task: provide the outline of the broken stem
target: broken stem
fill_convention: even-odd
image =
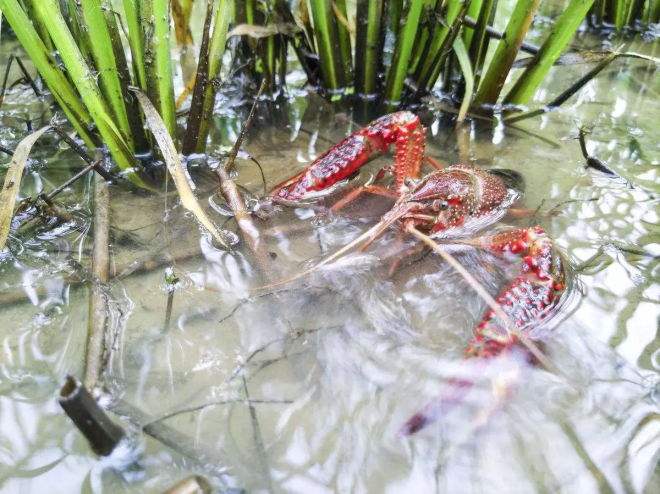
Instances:
[[[125,435],[124,430],[112,421],[94,399],[81,382],[71,376],[67,376],[66,381],[60,391],[59,403],[65,412],[88,441],[94,452],[102,457],[110,454]]]
[[[107,183],[100,177],[96,177],[94,184],[94,230],[92,260],[92,275],[89,302],[88,330],[85,357],[84,384],[87,388],[93,389],[103,373],[107,319],[107,297],[104,286],[109,281],[109,192]]]
[[[236,184],[230,176],[230,171],[233,167],[235,159],[245,137],[252,123],[258,99],[265,86],[265,78],[260,87],[245,123],[225,163],[215,170],[218,177],[222,194],[233,213],[239,230],[248,248],[252,252],[258,268],[264,278],[268,280],[270,271],[270,264],[268,255],[264,248],[259,231],[252,219],[251,213],[247,210],[244,199],[240,193]]]

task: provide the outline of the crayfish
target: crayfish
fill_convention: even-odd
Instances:
[[[423,233],[432,238],[466,243],[502,256],[519,256],[522,260],[520,273],[501,290],[495,301],[500,310],[492,307],[486,310],[465,350],[466,357],[491,358],[513,350],[528,352],[529,362],[536,360],[521,340],[551,312],[565,291],[566,274],[561,255],[555,249],[551,240],[541,227],[513,228],[475,239],[474,234],[499,221],[518,196],[509,180],[515,172],[507,171],[491,172],[468,165],[455,165],[443,168],[437,162],[425,156],[425,129],[417,116],[407,110],[383,116],[350,135],[322,155],[297,175],[275,187],[269,195],[273,202],[289,205],[310,201],[324,195],[352,176],[372,158],[394,146],[394,164],[379,171],[377,179],[389,172],[394,175],[391,187],[372,184],[358,188],[334,205],[333,209],[339,209],[362,193],[371,193],[395,198],[395,203],[379,222],[352,242],[315,266],[327,264],[360,245],[364,248],[391,226],[398,223],[402,232],[413,234]],[[414,433],[433,419],[422,412],[412,417],[404,428],[404,433]],[[438,169],[421,178],[423,161],[427,161]],[[456,388],[467,388],[466,382],[456,382]]]

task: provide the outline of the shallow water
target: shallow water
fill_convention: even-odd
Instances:
[[[477,126],[454,130],[439,104],[429,103],[429,153],[445,163],[468,161],[484,167],[515,169],[525,178],[525,195],[519,206],[536,213],[503,224],[542,224],[566,256],[576,274],[569,303],[540,336],[553,370],[531,367],[514,357],[497,359],[486,365],[462,359],[462,351],[485,306],[458,274],[434,255],[414,255],[390,278],[387,257],[402,255],[393,231],[364,253],[352,255],[292,286],[255,296],[253,290],[265,282],[242,247],[230,255],[214,247],[172,194],[145,195],[112,185],[111,271],[117,276],[103,287],[108,297],[110,359],[103,379],[108,392],[102,400],[133,433],[133,442],[109,458],[99,462],[54,400],[66,374],[82,374],[89,290],[77,280],[87,280],[91,253],[90,181],[79,183],[58,200],[76,215],[76,225],[42,226],[11,238],[10,249],[0,256],[0,491],[5,492],[159,492],[190,473],[202,473],[218,488],[296,492],[481,492],[651,492],[660,480],[655,470],[660,452],[659,398],[660,341],[658,337],[657,134],[660,82],[647,62],[624,60],[615,62],[560,111],[491,132]],[[355,128],[348,114],[335,111],[317,98],[300,94],[278,108],[264,107],[244,149],[262,164],[269,187],[286,178]],[[322,208],[286,208],[258,223],[272,261],[269,279],[290,276],[348,242],[376,221],[389,204],[372,198],[335,215]],[[22,187],[23,197],[55,187],[81,166],[78,157],[51,142],[38,146]],[[11,91],[0,110],[2,145],[14,146],[24,133],[23,117],[36,118],[49,107],[21,86]],[[406,419],[451,387],[456,377],[476,382],[461,402],[438,421],[410,438],[397,434]],[[135,423],[145,424],[125,403],[184,434],[201,455],[194,461],[137,432]],[[484,253],[462,249],[454,254],[494,294],[515,268]],[[212,157],[228,150],[240,128],[241,114],[228,107],[231,97],[220,100]],[[202,161],[189,164],[201,196],[218,225],[227,221],[214,191],[215,181]],[[575,137],[580,124],[592,126],[588,149],[622,178],[614,178],[586,168]],[[540,97],[545,101],[590,67],[580,65],[554,71]],[[258,197],[263,192],[258,169],[245,156],[238,160],[238,181]],[[173,288],[173,308],[169,325],[164,325],[168,294],[167,269],[180,279]],[[657,50],[657,42],[630,47],[648,53]],[[384,156],[370,166],[371,172],[390,159]]]

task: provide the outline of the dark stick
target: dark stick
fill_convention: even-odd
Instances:
[[[8,155],[13,156],[14,152],[14,151],[10,149],[0,145],[0,152],[2,152]]]
[[[586,142],[585,137],[588,133],[586,129],[582,125],[579,129],[578,138],[582,154],[586,162],[586,168],[592,168],[611,176],[619,176],[608,167],[599,159],[589,154],[586,146]]]
[[[34,82],[34,81],[25,67],[22,61],[19,57],[14,57],[16,61],[24,75],[25,79],[27,80],[33,91],[37,97],[41,97],[42,94]]]
[[[99,160],[94,160],[84,148],[77,143],[60,127],[56,125],[52,125],[53,130],[66,142],[73,151],[77,154],[89,165],[95,165],[90,169],[94,169],[98,173],[106,180],[108,181],[113,179],[112,175],[107,172],[100,164]],[[86,169],[85,173],[90,171]]]
[[[100,456],[106,456],[110,454],[125,435],[124,429],[112,422],[105,412],[97,403],[85,387],[75,377],[67,376],[66,381],[60,391],[59,403],[65,412],[88,441],[93,451]]]
[[[140,409],[120,399],[112,407],[113,412],[125,417],[132,423],[141,428],[143,432],[179,454],[191,460],[201,468],[210,469],[219,476],[226,476],[226,469],[222,466],[226,463],[217,455],[215,450],[207,450],[203,446],[196,444],[195,440],[161,422],[158,421]]]
[[[249,410],[252,426],[254,439],[262,469],[262,474],[266,483],[267,489],[269,492],[273,492],[272,481],[267,454],[266,453],[260,426],[258,420],[255,407],[251,402],[245,377],[242,377],[242,381],[245,398]]]
[[[15,57],[11,54],[6,65],[3,80],[2,86],[0,90],[0,106],[4,100],[4,98],[6,90],[8,78],[10,71],[12,63]]]
[[[541,49],[537,46],[529,43],[523,42],[520,47],[521,51],[524,51],[531,54],[536,55]],[[500,40],[504,38],[504,34],[488,25],[486,28],[486,33],[492,38]],[[464,16],[462,22],[464,24],[469,27],[473,28],[477,28],[477,21],[469,16]]]
[[[90,170],[96,170],[97,168],[101,168],[101,164],[103,163],[103,159],[98,159],[100,160],[95,161],[88,165],[77,173],[72,177],[62,184],[51,191],[47,194],[40,194],[39,197],[46,202],[50,201],[57,195],[70,186],[75,182],[87,174]],[[107,180],[112,179],[104,176],[103,178]],[[107,174],[104,169],[103,172]]]
[[[211,0],[207,0],[207,8],[199,54],[199,58],[189,114],[187,121],[187,127],[181,154],[188,155],[194,152],[197,147],[200,127],[202,122],[204,97],[208,82],[208,49],[213,13],[213,2]]]

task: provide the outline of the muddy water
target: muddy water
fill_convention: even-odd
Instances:
[[[103,287],[108,296],[109,334],[104,403],[119,414],[113,416],[133,433],[132,441],[110,458],[98,461],[54,401],[65,374],[81,375],[88,313],[91,224],[90,181],[82,181],[58,199],[76,218],[75,224],[42,225],[14,236],[0,259],[0,491],[7,492],[158,492],[190,473],[202,473],[219,489],[289,492],[532,492],[651,492],[660,480],[654,471],[660,450],[658,403],[659,341],[658,337],[657,130],[660,84],[647,63],[632,60],[616,62],[565,107],[549,115],[492,131],[474,126],[454,131],[437,103],[428,111],[429,153],[443,162],[469,161],[483,167],[515,169],[525,178],[525,195],[518,207],[530,213],[498,225],[543,225],[576,272],[569,300],[553,323],[538,333],[553,369],[532,368],[514,357],[498,359],[486,366],[462,360],[463,349],[485,306],[461,277],[433,254],[402,255],[414,243],[391,232],[364,253],[356,254],[293,285],[254,293],[266,281],[240,245],[231,255],[215,247],[169,191],[151,195],[111,186],[111,270],[115,278]],[[389,205],[372,197],[334,215],[321,206],[284,209],[257,223],[272,264],[264,277],[273,280],[293,275],[362,233]],[[334,111],[312,96],[297,96],[278,109],[265,108],[244,149],[260,162],[269,186],[283,180],[353,129],[349,114]],[[36,150],[21,191],[24,197],[54,187],[83,165],[70,151],[48,140]],[[0,110],[2,144],[14,145],[23,133],[25,116],[37,121],[48,107],[20,86],[12,91]],[[450,388],[457,377],[476,383],[460,403],[414,437],[401,437],[399,428],[414,413]],[[459,249],[454,254],[493,294],[517,268],[483,252]],[[202,160],[190,163],[197,190],[218,225],[235,228],[214,191],[215,181]],[[136,431],[136,424],[153,421],[179,431],[200,454],[194,461]],[[228,97],[217,116],[212,156],[225,152],[236,137],[242,117],[228,107]],[[588,148],[619,176],[615,178],[585,167],[576,138],[578,125],[589,125]],[[245,154],[238,162],[238,181],[256,197],[262,194],[261,175]],[[539,99],[546,100],[589,67],[577,66],[553,73]],[[390,158],[382,157],[357,179],[364,180]],[[392,258],[404,260],[392,277],[387,272]],[[655,46],[641,43],[631,49],[650,52]],[[172,293],[172,312],[166,325],[167,299]],[[142,410],[142,416],[127,410],[126,403]],[[179,279],[174,285],[166,281],[170,272]]]

